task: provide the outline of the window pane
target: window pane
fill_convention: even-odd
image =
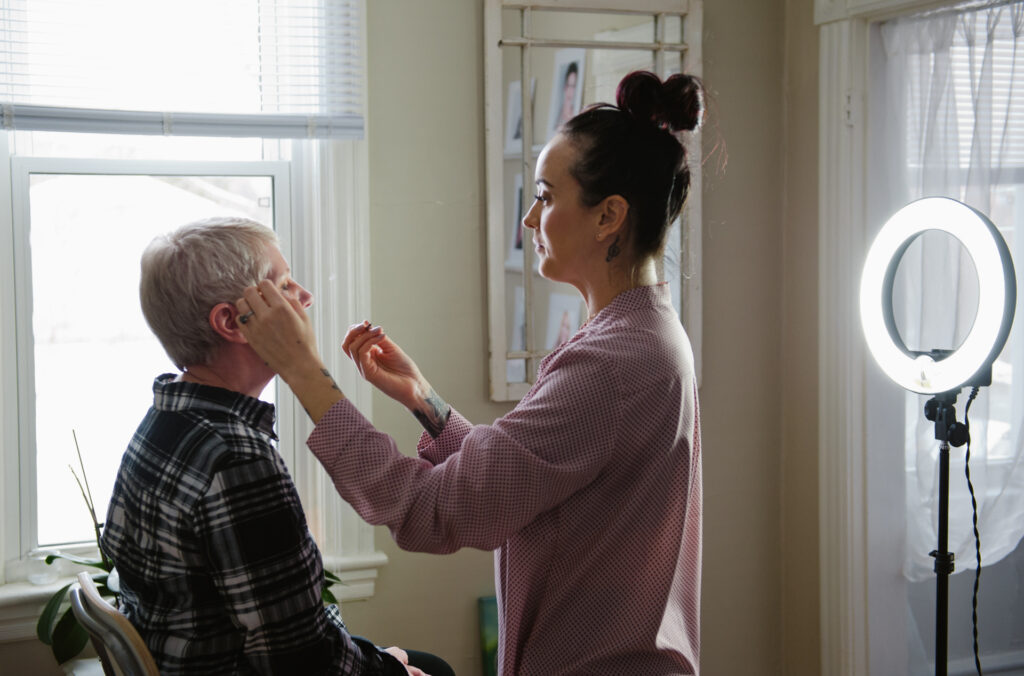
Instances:
[[[139,263],[141,252],[153,237],[192,220],[217,215],[242,215],[272,226],[272,178],[257,177],[32,174],[30,182],[30,199],[37,467],[38,536],[40,546],[93,539],[92,529],[81,494],[67,465],[77,466],[72,430],[77,434],[99,518],[102,522],[120,459],[133,431],[152,402],[152,378],[175,369],[144,321],[138,301]]]
[[[132,160],[143,159],[196,161],[253,161],[266,159],[265,146],[268,142],[253,138],[236,138],[160,136],[31,131],[14,131],[11,135],[13,154],[35,157],[85,158],[118,160],[127,159]]]

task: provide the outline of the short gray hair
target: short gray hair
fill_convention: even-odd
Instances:
[[[272,266],[267,251],[268,245],[278,245],[277,235],[269,228],[248,218],[216,217],[186,224],[169,233],[156,237],[146,248],[141,259],[140,299],[144,317],[177,368],[211,363],[222,341],[209,324],[209,311],[222,301],[232,303],[242,296],[244,289],[268,277]]]

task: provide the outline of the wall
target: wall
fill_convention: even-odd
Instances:
[[[779,456],[781,387],[780,348],[781,285],[782,129],[783,11],[780,1],[715,0],[704,4],[704,74],[713,98],[704,146],[722,141],[729,156],[726,170],[716,171],[720,158],[714,155],[704,166],[704,377],[701,395],[705,495],[702,666],[704,674],[778,674],[780,666]]]
[[[785,61],[783,86],[785,179],[782,224],[783,255],[781,345],[782,370],[781,511],[782,610],[781,615],[783,674],[790,676],[815,676],[820,673],[818,542],[818,371],[817,367],[818,275],[818,30],[813,24],[813,0],[786,0]]]

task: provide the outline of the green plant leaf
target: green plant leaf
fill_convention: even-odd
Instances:
[[[78,564],[97,568],[106,572],[109,572],[111,566],[103,561],[92,559],[88,559],[65,553],[49,554],[44,561],[49,565],[57,558],[68,560]]]
[[[331,583],[340,583],[344,584],[341,579],[337,575],[330,571],[325,569],[324,572],[325,578]]]
[[[67,595],[72,583],[69,583],[56,592],[48,601],[37,622],[37,635],[40,641],[47,645],[51,645],[55,619],[56,619],[58,612]]]
[[[78,622],[70,607],[60,619],[54,629],[53,636],[52,651],[58,663],[64,663],[79,654],[84,648],[89,638],[87,633]]]
[[[324,603],[333,604],[338,604],[337,598],[326,586],[322,588],[321,596]]]

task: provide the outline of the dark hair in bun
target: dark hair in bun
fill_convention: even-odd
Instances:
[[[585,206],[594,206],[610,195],[620,195],[630,204],[627,235],[634,265],[662,252],[668,227],[680,213],[689,189],[690,175],[685,148],[675,134],[698,129],[704,117],[704,89],[699,77],[681,74],[673,75],[664,81],[648,71],[636,71],[626,76],[620,83],[616,94],[617,106],[599,104],[590,107],[564,124],[561,130],[577,148],[577,159],[569,171],[581,186],[581,198]]]
[[[657,126],[668,129],[673,132],[691,131],[697,128],[702,120],[703,112],[703,97],[701,83],[697,77],[678,74],[671,76],[663,82],[655,75],[647,71],[635,71],[626,76],[619,84],[616,95],[617,105],[621,110],[640,121],[649,121]]]

